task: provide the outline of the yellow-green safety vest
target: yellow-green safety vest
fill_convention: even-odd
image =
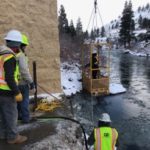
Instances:
[[[5,55],[0,55],[0,89],[5,90],[11,91],[10,87],[8,86],[6,81],[5,80],[5,74],[4,67],[4,63],[13,57],[15,56],[12,54],[3,54]],[[14,78],[17,85],[18,83],[19,69],[18,63],[16,63],[16,69],[15,67]]]
[[[114,150],[115,148],[116,141],[118,137],[118,131],[117,133],[116,129],[109,127],[102,127],[100,128],[95,128],[94,131],[94,135],[95,141],[94,146],[95,150]]]
[[[21,57],[19,56],[23,54],[25,56],[25,60],[28,65],[28,57],[26,56],[25,55],[21,50],[20,52],[16,54],[16,57],[18,61],[18,81],[19,83],[21,79],[22,80],[20,69],[19,65],[19,61],[18,58]]]

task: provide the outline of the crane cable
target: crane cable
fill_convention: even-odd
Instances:
[[[92,25],[91,29],[94,30],[94,25],[96,30],[97,28],[98,30],[98,23],[97,19],[98,21],[98,16],[99,16],[102,26],[104,26],[100,11],[98,7],[98,3],[97,0],[94,0],[94,9],[93,7],[92,12],[88,23],[87,30],[87,32],[90,25],[91,21],[92,20]],[[92,19],[93,18],[93,21]]]
[[[88,23],[87,30],[88,30],[90,24],[93,16],[94,8],[93,9]]]

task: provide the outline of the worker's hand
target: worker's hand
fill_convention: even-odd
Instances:
[[[22,94],[20,93],[16,95],[15,98],[16,102],[21,102],[23,99]]]
[[[32,82],[32,84],[31,82],[29,86],[30,90],[30,93],[33,94],[37,91],[36,90],[34,82]]]
[[[31,90],[35,89],[35,85],[34,82],[30,83],[29,86],[30,90]]]
[[[36,90],[35,88],[31,90],[30,89],[30,94],[35,94]]]

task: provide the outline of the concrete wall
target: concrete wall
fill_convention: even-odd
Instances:
[[[61,92],[60,77],[60,51],[58,33],[57,10],[57,0],[1,0],[0,5],[0,42],[1,46],[5,42],[3,39],[4,35],[11,29],[15,29],[19,30],[24,33],[29,37],[30,43],[30,44],[27,49],[27,53],[29,58],[30,68],[31,74],[32,72],[32,61],[36,60],[37,64],[37,71],[38,83],[45,89],[50,92],[57,93],[57,92]]]

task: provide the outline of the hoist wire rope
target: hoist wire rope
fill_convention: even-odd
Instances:
[[[87,31],[91,22],[94,10],[94,8],[93,8],[89,21],[87,28]]]
[[[92,25],[92,29],[94,32],[94,25],[95,21],[94,23],[96,15],[93,15],[93,20]]]
[[[104,27],[103,21],[101,15],[99,8],[98,9],[98,13],[103,27]]]
[[[95,0],[94,3],[94,11],[95,9],[93,16],[93,20],[92,29],[94,33],[96,29],[97,32],[97,14],[96,16],[97,12],[97,0]],[[94,111],[93,102],[94,98],[93,100],[93,95],[91,95],[91,106],[92,104],[91,109],[91,115],[92,127],[94,127]],[[95,29],[95,30],[94,31],[94,29]],[[93,82],[93,81],[92,80],[92,82]]]
[[[96,4],[95,9],[95,19],[96,17],[95,21],[96,31],[98,27],[97,18],[97,14],[96,16],[97,12],[97,1],[95,1],[95,6]]]

